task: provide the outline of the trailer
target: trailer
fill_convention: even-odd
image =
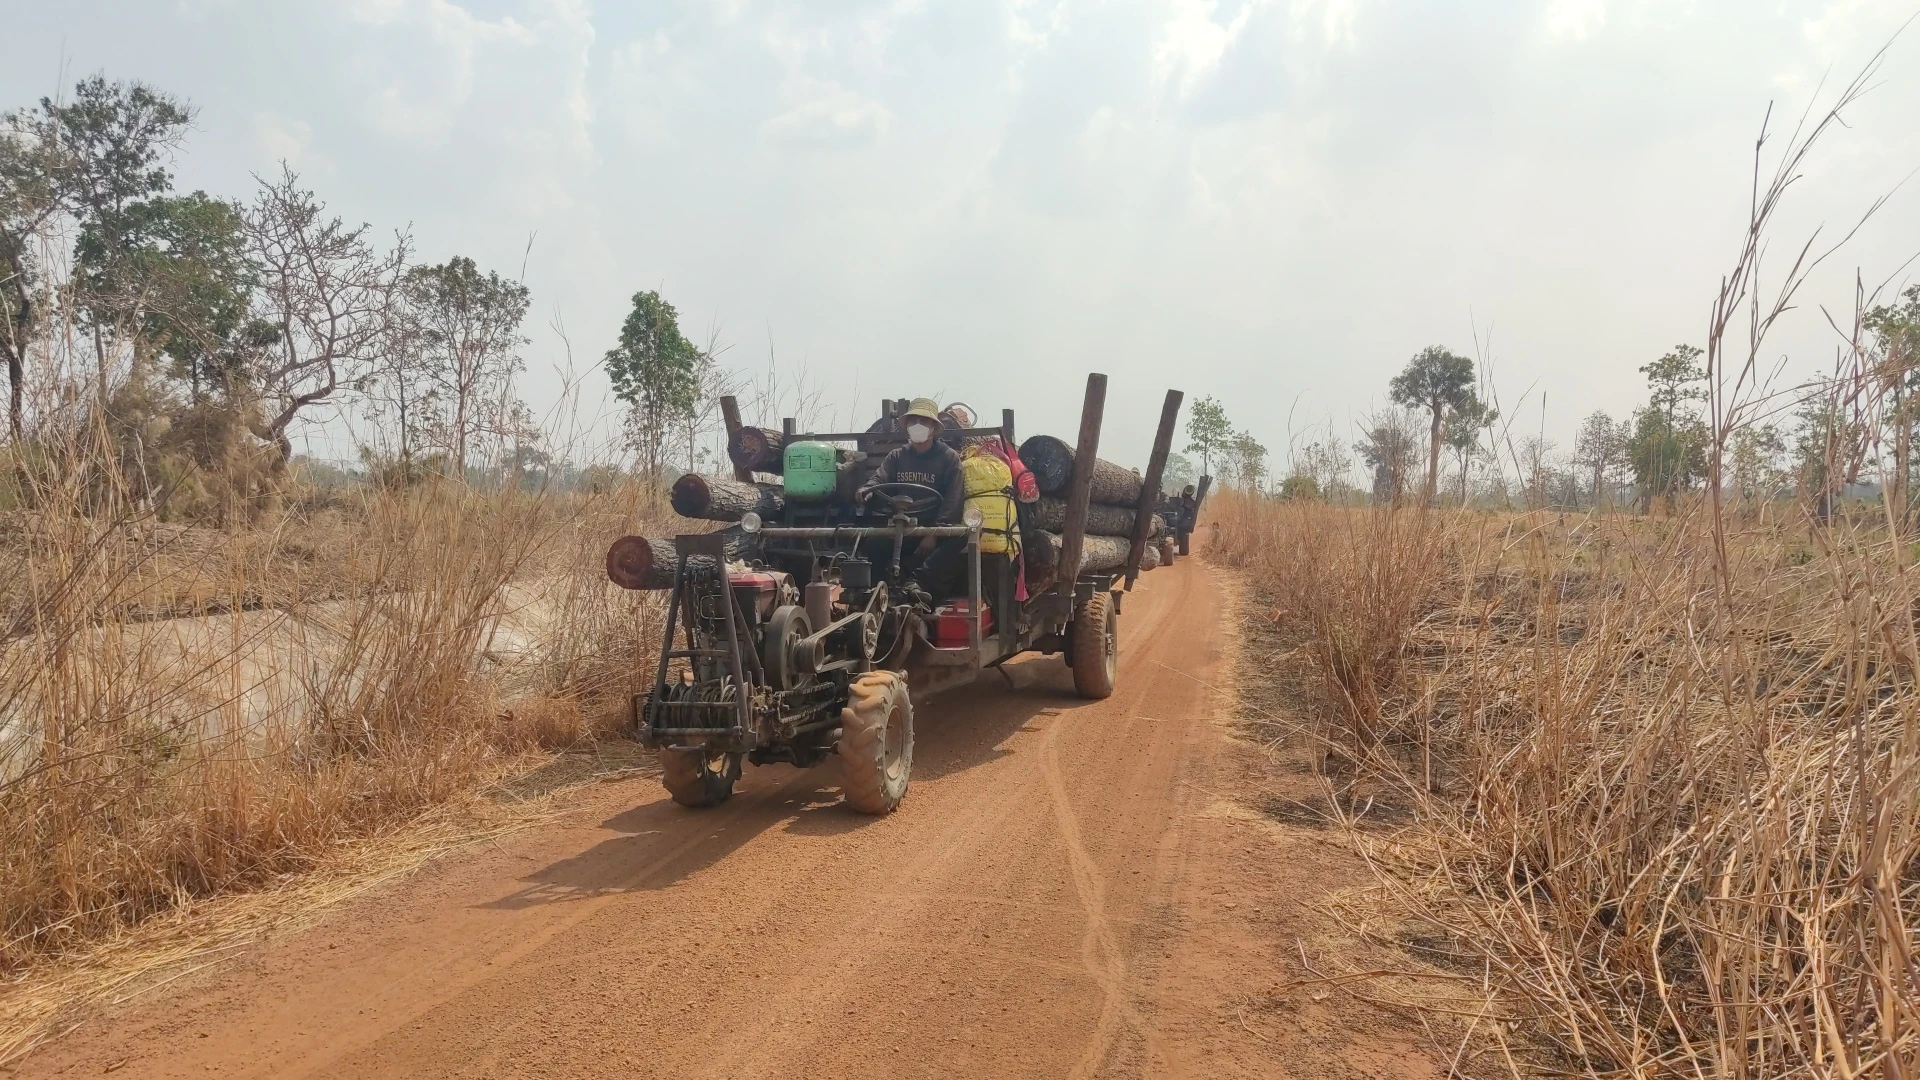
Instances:
[[[749,444],[751,462],[775,442],[784,455],[831,455],[831,476],[813,488],[787,483],[775,521],[747,511],[736,528],[675,536],[670,549],[641,537],[622,537],[608,552],[608,576],[629,589],[664,586],[661,559],[674,560],[665,629],[650,688],[632,698],[632,722],[639,740],[660,753],[662,781],[677,803],[702,808],[728,799],[746,764],[788,763],[806,769],[838,755],[845,801],[858,812],[890,813],[907,793],[912,767],[915,706],[1024,654],[1060,655],[1071,668],[1075,690],[1086,699],[1104,698],[1115,690],[1121,600],[1137,575],[1182,395],[1169,390],[1139,504],[1139,528],[1122,567],[1082,571],[1090,487],[1104,413],[1106,376],[1088,378],[1064,529],[1052,581],[1019,602],[1011,559],[982,550],[981,520],[974,510],[961,525],[922,525],[919,518],[939,502],[940,492],[915,484],[883,484],[858,501],[853,496],[887,453],[905,442],[894,421],[901,403],[883,401],[880,420],[863,432],[805,432],[787,419],[779,433],[742,428],[734,402],[722,402],[731,444]],[[964,544],[966,591],[948,599],[926,596],[903,571],[911,550],[927,540]],[[992,427],[948,428],[938,437],[956,442],[994,434],[1015,445],[1013,410]],[[737,478],[751,482],[754,470],[736,465]]]

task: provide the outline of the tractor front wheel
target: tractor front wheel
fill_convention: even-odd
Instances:
[[[851,684],[848,705],[843,709],[837,751],[841,759],[843,796],[850,807],[865,814],[882,815],[892,812],[904,797],[909,784],[913,749],[913,714],[905,677],[891,671],[873,671],[861,675]]]
[[[1077,613],[1071,631],[1071,666],[1076,693],[1083,697],[1098,700],[1110,696],[1115,686],[1117,649],[1117,616],[1112,593],[1098,591]]]
[[[737,754],[712,753],[704,748],[685,750],[663,748],[660,752],[661,779],[673,800],[680,805],[697,808],[717,805],[730,797],[734,784],[741,776],[741,756]]]

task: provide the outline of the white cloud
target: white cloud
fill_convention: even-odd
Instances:
[[[1172,17],[1164,25],[1154,52],[1155,80],[1162,85],[1175,85],[1177,96],[1188,97],[1204,77],[1215,68],[1234,40],[1244,28],[1258,4],[1253,0],[1248,0],[1225,26],[1214,21],[1218,0],[1174,0]]]
[[[1607,16],[1607,0],[1552,0],[1545,12],[1543,20],[1544,33],[1549,40],[1561,40],[1582,41],[1599,31],[1605,24]]]
[[[270,111],[259,111],[254,118],[254,138],[260,150],[262,174],[267,174],[277,163],[284,162],[295,171],[330,170],[333,162],[313,149],[314,135],[311,124],[302,119],[286,116]]]
[[[790,103],[786,109],[765,122],[761,130],[772,141],[783,144],[822,147],[850,146],[873,142],[885,134],[894,120],[894,114],[884,106],[836,84],[802,79],[794,81],[784,96]]]

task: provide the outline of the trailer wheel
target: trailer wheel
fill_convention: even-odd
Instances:
[[[1088,699],[1103,699],[1111,695],[1115,686],[1117,643],[1117,617],[1110,592],[1097,592],[1078,612],[1072,627],[1071,666],[1076,693]]]
[[[843,709],[837,751],[841,759],[843,795],[848,805],[861,813],[887,815],[897,807],[908,789],[913,751],[913,714],[905,677],[889,671],[873,671],[860,675],[851,685],[848,705]]]
[[[660,752],[661,780],[675,802],[684,806],[698,808],[716,805],[730,797],[734,785],[741,773],[741,758],[739,754],[711,753],[704,748],[681,750],[663,748]]]

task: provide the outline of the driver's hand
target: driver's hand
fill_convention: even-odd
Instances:
[[[919,553],[923,556],[930,555],[936,547],[938,538],[932,536],[922,537],[919,547]]]

